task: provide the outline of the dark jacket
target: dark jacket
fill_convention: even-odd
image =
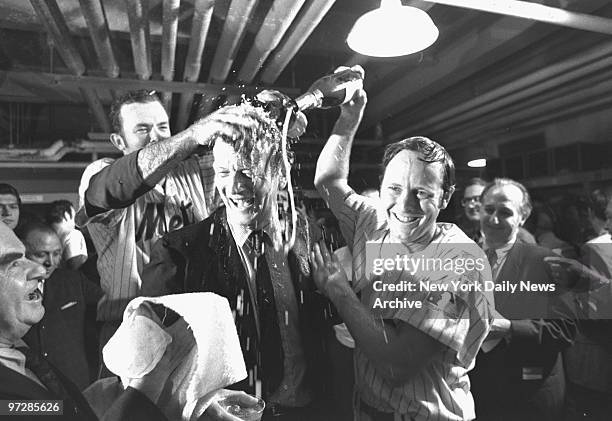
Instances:
[[[565,394],[565,379],[561,351],[571,344],[576,333],[576,313],[562,291],[555,285],[555,292],[528,292],[517,289],[516,293],[495,292],[495,305],[498,312],[511,321],[511,335],[509,340],[503,340],[489,353],[479,352],[474,370],[470,374],[477,418],[486,420],[491,415],[500,416],[504,419],[558,420],[563,409]],[[506,260],[495,281],[496,285],[501,285],[505,282],[520,286],[521,281],[529,281],[534,284],[552,284],[553,281],[543,258],[552,255],[550,251],[541,247],[517,241],[508,253]]]
[[[165,421],[165,417],[157,407],[146,397],[135,389],[127,388],[108,410],[103,417],[103,421]],[[0,400],[56,400],[59,398],[35,382],[24,376],[0,364]],[[15,418],[24,421],[54,420],[73,421],[94,421],[99,420],[85,399],[76,386],[56,369],[53,370],[73,401],[73,406],[64,400],[63,416],[55,416],[45,415],[44,417],[32,415],[19,416]]]
[[[241,292],[245,294],[244,302],[250,302],[248,280],[236,245],[228,226],[224,208],[220,208],[212,215],[203,221],[169,233],[157,242],[152,252],[151,262],[144,268],[142,276],[142,295],[147,296],[156,296],[172,293],[199,292],[214,292],[228,299],[231,309],[237,314],[236,320],[247,370],[256,365],[258,341],[246,347],[245,336],[257,337],[256,332],[244,332],[244,327],[253,324],[241,324],[240,312],[236,312],[237,299]],[[314,392],[320,392],[323,396],[328,390],[328,368],[324,342],[331,329],[331,305],[316,289],[311,277],[308,256],[311,247],[308,229],[303,220],[298,229],[296,244],[289,253],[288,261],[299,312],[299,327],[307,365],[307,381]],[[242,389],[254,391],[244,385],[239,385]]]
[[[41,321],[32,327],[24,337],[24,341],[37,353],[46,357],[81,390],[87,387],[93,380],[90,376],[93,371],[87,358],[86,343],[86,311],[95,311],[97,303],[103,294],[100,287],[86,279],[80,272],[66,269],[56,269],[45,283],[43,298],[43,305],[45,309],[45,314]],[[94,316],[89,320],[95,320]]]

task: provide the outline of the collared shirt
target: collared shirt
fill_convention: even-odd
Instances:
[[[393,298],[422,298],[422,308],[389,309],[380,317],[399,323],[404,323],[430,336],[444,346],[442,351],[412,378],[400,385],[391,384],[357,342],[354,355],[355,363],[355,385],[361,400],[380,411],[394,413],[397,420],[399,416],[409,415],[414,420],[460,421],[475,418],[474,405],[467,373],[474,366],[476,355],[488,332],[492,316],[492,294],[474,290],[449,294],[417,292],[372,292],[373,277],[367,270],[367,244],[388,243],[389,230],[385,211],[372,205],[353,192],[345,197],[331,198],[329,205],[336,216],[353,257],[353,289],[361,292],[361,303],[369,309],[373,298],[381,298],[383,302]],[[483,251],[455,225],[437,223],[437,235],[426,249],[436,254],[445,253],[444,257],[455,258],[468,257],[486,260]],[[483,283],[491,278],[490,271],[486,268],[481,271],[475,270],[467,271],[458,279],[462,284]],[[433,282],[445,283],[445,279],[432,279]],[[418,274],[421,279],[412,278],[417,284],[424,277]],[[410,275],[403,271],[402,276]]]
[[[283,369],[283,378],[279,387],[270,397],[270,401],[284,406],[299,407],[307,405],[311,400],[311,393],[305,385],[306,362],[298,326],[298,307],[287,259],[284,254],[280,232],[280,223],[276,217],[269,224],[260,228],[268,237],[265,244],[264,253],[269,269],[273,286],[280,332],[284,354]],[[247,240],[254,230],[248,227],[234,224],[227,220],[249,279],[250,295],[256,301],[255,272],[247,250]],[[255,302],[252,307],[257,308],[257,303]]]
[[[516,240],[508,243],[502,247],[495,250],[497,258],[496,262],[491,269],[492,273],[493,280],[495,281],[498,277],[499,273],[505,262],[507,257],[510,250],[513,246]],[[485,253],[489,248],[485,241],[484,249]]]
[[[27,377],[41,386],[46,389],[46,388],[40,381],[32,371],[25,367],[26,359],[24,354],[16,348],[21,347],[26,347],[27,345],[21,339],[14,344],[10,344],[0,341],[0,363],[6,367],[22,375]]]

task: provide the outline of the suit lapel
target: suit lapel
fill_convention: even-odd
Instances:
[[[521,270],[520,266],[521,258],[521,249],[516,241],[510,250],[509,250],[504,263],[496,279],[496,284],[508,281],[513,284],[517,283],[520,278]],[[506,293],[495,293],[495,302],[497,307],[501,310],[506,302],[510,299],[512,294]]]
[[[0,395],[14,396],[25,399],[53,399],[57,398],[53,394],[31,379],[19,373],[0,364],[0,376],[3,380],[0,384]]]

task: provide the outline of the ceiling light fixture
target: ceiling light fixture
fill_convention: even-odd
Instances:
[[[402,6],[401,0],[381,0],[380,8],[366,13],[357,20],[350,32],[347,39],[347,43],[352,50],[363,55],[378,57],[392,57],[410,54],[423,50],[435,42],[439,34],[439,30],[426,12],[418,8],[407,6]]]
[[[467,166],[473,168],[481,168],[486,167],[487,162],[486,159],[482,158],[478,159],[476,159],[472,160],[467,163]]]

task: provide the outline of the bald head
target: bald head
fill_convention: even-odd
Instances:
[[[62,247],[61,242],[55,231],[50,226],[37,222],[26,225],[20,232],[20,236],[24,243],[26,250],[26,257],[44,266],[46,270],[46,278],[49,278],[54,271],[60,264],[62,253]]]

